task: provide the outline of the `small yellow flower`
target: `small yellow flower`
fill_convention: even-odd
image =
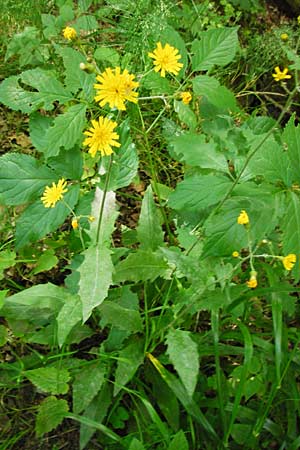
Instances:
[[[192,94],[188,91],[183,91],[185,92],[181,92],[180,95],[181,98],[183,103],[187,105],[191,102],[192,98]]]
[[[64,38],[70,41],[76,38],[77,34],[76,30],[73,28],[68,26],[64,28],[63,33]]]
[[[84,140],[83,145],[90,147],[89,148],[89,152],[94,158],[98,150],[100,152],[102,156],[109,155],[113,153],[112,147],[120,147],[121,145],[117,140],[119,139],[119,135],[113,130],[118,126],[116,122],[104,117],[99,117],[98,121],[96,120],[92,120],[92,127],[83,133],[88,137]]]
[[[285,269],[289,271],[293,269],[294,265],[296,262],[296,255],[294,254],[288,254],[287,256],[283,257],[282,258],[282,262]]]
[[[240,255],[238,251],[235,251],[232,253],[232,257],[236,258],[240,257],[238,256]]]
[[[161,76],[165,77],[166,72],[171,73],[177,75],[184,64],[177,62],[181,57],[178,50],[167,43],[163,48],[161,42],[158,42],[156,48],[153,52],[149,52],[148,56],[153,59],[154,68],[155,72],[160,72]]]
[[[44,191],[43,195],[41,199],[45,207],[51,207],[53,208],[56,204],[57,202],[63,198],[63,194],[67,192],[66,185],[67,187],[67,183],[64,179],[60,179],[57,184],[57,185],[53,182],[51,187],[47,186]]]
[[[77,229],[78,227],[78,220],[77,219],[73,219],[71,222],[72,227],[73,229]]]
[[[288,75],[288,68],[284,68],[282,72],[278,66],[274,68],[275,72],[272,75],[277,82],[287,79],[290,79],[291,77],[291,75]]]
[[[239,224],[245,225],[249,224],[249,218],[247,212],[244,210],[243,209],[238,217],[237,222]]]
[[[257,279],[257,272],[253,271],[251,271],[250,274],[250,278],[246,283],[249,288],[256,288],[258,284]]]
[[[290,38],[289,37],[287,33],[282,33],[280,36],[280,37],[282,41],[286,41]]]
[[[89,217],[88,215],[88,220],[91,222],[95,221],[95,217],[91,215]]]

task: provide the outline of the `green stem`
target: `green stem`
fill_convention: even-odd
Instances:
[[[98,221],[96,235],[96,246],[98,245],[99,241],[101,226],[104,208],[110,178],[112,165],[113,161],[113,154],[111,154],[110,159],[109,165],[107,170],[104,188],[101,203]]]

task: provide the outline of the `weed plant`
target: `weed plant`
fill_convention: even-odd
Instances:
[[[0,100],[4,107],[22,115],[32,146],[28,149],[13,149],[0,156],[1,233],[3,237],[0,250],[1,306],[0,344],[2,348],[0,426],[1,449],[34,448],[165,450],[299,448],[299,350],[300,210],[300,130],[297,117],[299,98],[298,22],[295,18],[285,36],[276,29],[263,65],[255,45],[264,40],[256,34],[246,48],[240,47],[250,36],[239,24],[246,13],[254,22],[259,5],[256,1],[189,2],[110,0],[56,0],[55,4],[45,2],[38,20],[17,30],[5,47],[5,65],[15,65],[0,84]],[[277,110],[275,115],[265,106],[270,97]],[[249,102],[254,96],[260,99],[259,108]],[[266,79],[266,88],[251,80]]]

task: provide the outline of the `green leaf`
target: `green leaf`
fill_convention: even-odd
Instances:
[[[97,362],[89,363],[80,370],[80,371],[75,377],[73,384],[73,407],[74,413],[78,414],[82,412],[91,402],[101,389],[103,384],[105,380],[106,369],[103,362],[95,361]]]
[[[191,337],[190,333],[179,329],[174,330],[170,329],[167,336],[166,341],[168,347],[167,352],[176,370],[190,397],[192,397],[196,386],[199,370],[199,357],[197,345]]]
[[[137,233],[138,239],[140,243],[140,248],[144,250],[156,250],[158,247],[163,245],[164,235],[161,226],[161,219],[160,212],[154,201],[152,189],[151,185],[149,185],[145,193],[142,203],[141,211],[137,228]]]
[[[35,198],[41,194],[43,188],[48,185],[52,184],[53,181],[57,181],[57,177],[54,172],[29,155],[13,153],[7,153],[0,158],[0,194],[3,203],[10,205],[17,205],[25,203]]]
[[[99,218],[101,210],[101,218],[102,216],[99,232],[99,236],[98,241],[100,246],[105,246],[109,247],[111,240],[111,234],[113,233],[115,226],[115,221],[118,215],[116,208],[116,195],[113,191],[108,191],[105,195],[103,190],[97,187],[95,193],[94,199],[92,203],[91,214],[94,218]],[[91,223],[89,233],[92,242],[96,244],[97,235],[98,231],[98,219]],[[102,166],[100,166],[98,171],[102,171]]]
[[[42,253],[42,254],[37,261],[36,266],[32,271],[30,274],[35,275],[42,272],[47,271],[53,268],[58,262],[59,261],[55,254],[55,253],[53,249],[49,249]]]
[[[53,394],[66,394],[69,389],[68,383],[70,379],[69,372],[65,369],[58,369],[54,367],[41,367],[41,368],[30,370],[24,372],[24,376],[30,380],[37,388],[45,392]]]
[[[172,440],[171,444],[169,445],[168,450],[179,450],[177,449],[184,450],[189,450],[189,445],[184,433],[181,429],[174,437]]]
[[[112,301],[106,300],[99,309],[101,313],[102,320],[101,323],[110,324],[117,327],[122,330],[128,331],[128,333],[133,333],[142,331],[142,321],[139,312],[135,310],[125,306],[120,305]]]
[[[20,248],[32,242],[34,242],[40,239],[49,233],[56,230],[65,220],[70,213],[70,210],[60,200],[54,208],[45,208],[41,200],[39,199],[25,210],[17,220],[16,229],[16,248]],[[68,192],[64,196],[65,203],[69,205],[69,207],[73,209],[78,200],[79,190],[79,185],[73,185],[68,188]]]
[[[133,438],[128,449],[129,450],[146,450],[142,443],[137,439],[135,438]]]
[[[224,66],[233,60],[234,57],[237,50],[238,44],[237,27],[229,28],[223,28],[211,29],[202,33],[200,41],[197,40],[193,42],[192,49],[194,55],[192,58],[192,66],[194,71],[210,70],[215,65]]]
[[[35,111],[40,108],[47,110],[52,110],[54,101],[58,101],[62,104],[66,103],[74,98],[55,77],[51,72],[37,68],[23,72],[20,76],[12,76],[4,80],[0,86],[0,102],[14,110],[19,110],[25,113],[30,113]],[[27,90],[20,86],[19,81],[20,79],[25,84],[34,89],[37,91]]]
[[[2,325],[0,325],[0,347],[4,346],[8,341],[9,337],[8,330],[6,326]]]
[[[118,53],[114,48],[104,47],[97,47],[94,53],[94,58],[98,61],[102,62],[103,61],[108,62],[113,67],[118,66],[119,64],[120,57]]]
[[[228,165],[226,157],[220,152],[216,151],[216,145],[212,142],[206,142],[205,136],[191,133],[187,133],[175,137],[171,142],[171,147],[179,161],[185,161],[189,165],[218,170],[224,172],[228,172]]]
[[[237,110],[236,100],[234,94],[224,86],[221,86],[219,82],[216,78],[205,75],[199,75],[192,80],[193,88],[194,93],[199,96],[203,96],[210,103],[222,110],[228,110],[228,109],[233,111]]]
[[[75,145],[82,137],[82,133],[86,120],[85,116],[86,112],[86,105],[80,103],[70,107],[66,112],[60,115],[55,118],[53,126],[49,128],[46,137],[47,141],[47,145],[45,149],[45,154],[47,158],[55,156],[59,153],[61,147],[63,147],[67,150],[72,149]]]
[[[116,396],[119,392],[133,377],[139,366],[143,363],[144,357],[144,343],[142,339],[135,337],[133,337],[126,347],[119,352],[118,359],[118,363],[115,375],[114,396]],[[140,323],[140,330],[135,331],[141,331],[141,321],[139,317]],[[124,321],[127,322],[126,318],[124,316]],[[105,306],[105,303],[102,305]]]
[[[79,323],[82,318],[82,305],[79,296],[71,295],[67,299],[66,297],[64,304],[56,318],[57,322],[57,336],[58,344],[61,348],[64,343],[65,343],[68,336],[71,331],[75,325]]]
[[[184,104],[182,101],[174,100],[174,109],[178,116],[179,120],[185,124],[192,130],[194,130],[197,126],[197,118],[195,114],[191,109],[189,105]]]
[[[13,251],[7,249],[0,252],[0,280],[4,278],[4,273],[3,275],[4,270],[10,267],[13,267],[16,263],[15,258],[16,260],[16,253]]]
[[[36,112],[32,114],[31,113],[29,122],[30,138],[35,148],[39,151],[44,153],[47,147],[47,133],[53,121],[53,118],[48,117],[39,113],[40,112]]]
[[[298,196],[293,192],[288,192],[286,200],[286,211],[284,215],[282,220],[281,227],[283,234],[283,249],[284,255],[289,255],[287,254],[293,253],[297,255],[297,259],[299,258],[300,250],[300,200]],[[298,281],[300,278],[300,266],[298,260],[293,269],[293,273]]]
[[[80,180],[83,172],[83,159],[82,152],[79,147],[76,146],[70,150],[62,149],[58,156],[48,159],[47,163],[55,172],[61,178],[68,178],[72,180]]]
[[[42,401],[38,408],[38,412],[36,420],[35,430],[38,437],[42,436],[42,435],[51,431],[55,428],[62,422],[68,411],[68,405],[67,401],[62,399],[58,399],[54,396],[50,396]]]
[[[75,24],[76,28],[80,30],[89,31],[94,31],[98,29],[99,27],[98,23],[96,19],[93,15],[82,15],[76,20]]]
[[[290,161],[290,166],[292,181],[299,183],[300,179],[299,170],[298,170],[300,163],[300,125],[294,126],[294,116],[292,116],[286,126],[282,135],[282,139],[286,147],[286,152]],[[277,164],[279,165],[279,161]],[[286,167],[288,166],[286,163]]]
[[[114,282],[118,283],[126,281],[131,281],[135,282],[148,280],[153,281],[160,276],[168,279],[171,270],[159,251],[153,252],[143,250],[139,250],[136,252],[131,254],[124,260],[117,264],[114,278]]]
[[[91,246],[83,253],[84,257],[84,260],[78,270],[80,274],[79,289],[79,294],[81,298],[83,311],[83,318],[84,322],[88,319],[95,307],[100,305],[107,296],[108,290],[112,282],[112,275],[114,267],[112,263],[110,250],[103,246]]]
[[[225,196],[232,184],[227,178],[220,175],[210,175],[196,175],[188,176],[181,182],[177,186],[174,192],[169,196],[169,206],[177,210],[183,209],[194,210],[198,211],[204,209],[217,203]]]

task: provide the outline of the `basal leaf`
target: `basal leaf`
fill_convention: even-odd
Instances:
[[[53,394],[66,394],[69,388],[68,383],[70,379],[69,372],[65,369],[58,369],[54,367],[41,367],[41,368],[30,370],[24,371],[24,376],[30,380],[37,388],[45,392]]]
[[[132,379],[139,366],[143,363],[144,357],[144,343],[142,339],[135,337],[133,337],[126,347],[119,352],[118,359],[118,363],[115,375],[114,396],[116,396],[121,389]]]
[[[197,348],[197,344],[193,340],[189,332],[178,329],[170,329],[167,336],[166,341],[168,347],[167,352],[176,370],[190,397],[192,397],[196,386],[199,372],[199,357]]]
[[[68,336],[71,331],[82,319],[82,305],[79,296],[74,295],[70,295],[69,298],[65,298],[64,304],[56,318],[57,322],[57,335],[58,345],[61,347],[65,342]]]
[[[53,430],[55,428],[62,422],[69,410],[67,401],[63,399],[58,399],[54,396],[50,396],[42,401],[38,408],[38,412],[36,420],[35,429],[36,433],[38,437]]]
[[[52,184],[53,181],[57,181],[58,178],[52,170],[47,167],[42,165],[39,161],[29,155],[13,153],[7,153],[0,158],[0,193],[2,202],[9,205],[17,205],[25,203],[35,198],[40,195],[44,187]]]
[[[2,312],[6,315],[9,310],[13,308],[13,305],[22,305],[26,307],[33,307],[36,309],[41,309],[48,308],[55,312],[57,312],[63,304],[67,294],[64,288],[54,285],[50,283],[44,284],[39,284],[19,292],[6,298]]]
[[[74,413],[78,414],[82,412],[91,402],[101,389],[105,380],[106,368],[103,362],[96,361],[92,363],[87,363],[87,365],[80,369],[80,371],[75,377],[73,384],[73,409]]]
[[[149,185],[145,193],[142,203],[141,211],[137,228],[137,233],[138,239],[140,243],[140,248],[146,250],[156,250],[158,247],[163,245],[164,234],[161,227],[161,221],[160,212],[154,201],[152,189],[151,185]]]
[[[102,317],[101,324],[103,323],[107,324],[108,323],[130,333],[133,333],[142,331],[142,320],[139,312],[138,311],[128,307],[125,305],[121,305],[112,301],[107,300],[103,302],[100,308],[101,316]]]

